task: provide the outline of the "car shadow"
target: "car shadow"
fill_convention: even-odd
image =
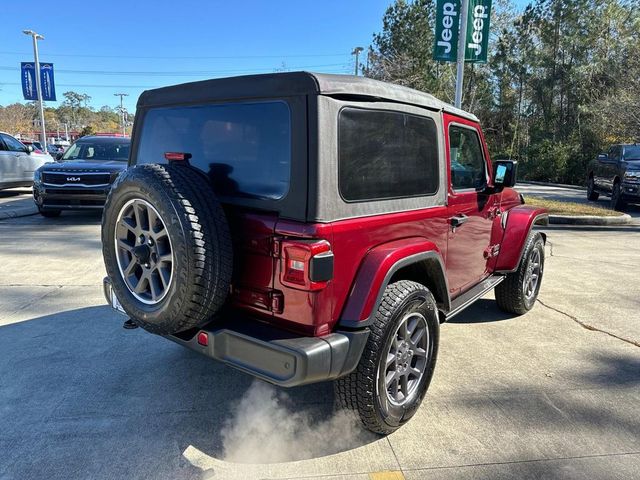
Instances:
[[[459,314],[447,321],[447,323],[464,324],[470,324],[496,322],[515,319],[519,316],[504,312],[499,309],[494,299],[483,298],[476,301]]]
[[[14,197],[22,195],[31,195],[32,193],[31,189],[23,188],[14,188],[16,189],[12,189],[0,190],[0,199]]]
[[[95,306],[57,313],[0,327],[0,422],[3,426],[0,448],[4,451],[0,477],[19,478],[190,478],[203,473],[184,453],[196,451],[217,462],[269,463],[270,456],[255,454],[258,449],[271,453],[273,461],[284,462],[330,455],[363,446],[380,438],[353,425],[334,408],[331,383],[324,383],[290,389],[276,388],[141,329],[127,330],[122,328],[123,317],[112,312],[108,307]]]

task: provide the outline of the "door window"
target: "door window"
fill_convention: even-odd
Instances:
[[[25,146],[21,143],[12,137],[11,136],[2,134],[1,136],[7,148],[7,150],[17,152],[25,152],[26,150]]]
[[[449,131],[450,152],[451,166],[451,183],[454,190],[476,189],[477,190],[483,189],[487,183],[485,164],[480,141],[477,132],[473,129],[452,125]]]

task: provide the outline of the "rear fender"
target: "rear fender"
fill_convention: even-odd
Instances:
[[[450,302],[442,255],[434,243],[418,237],[413,237],[386,243],[371,250],[365,257],[360,266],[339,322],[340,327],[357,328],[370,325],[381,302],[384,291],[388,284],[395,280],[393,275],[401,275],[397,278],[405,279],[402,273],[407,271],[408,279],[419,281],[431,290],[438,303],[440,309],[446,311],[450,310]]]
[[[534,224],[544,225],[548,225],[548,214],[546,209],[524,205],[520,205],[506,211],[503,215],[503,222],[506,214],[506,220],[503,237],[500,247],[500,252],[496,264],[495,271],[499,273],[507,273],[515,271],[518,267],[522,256],[526,240]],[[542,237],[546,240],[544,233]]]

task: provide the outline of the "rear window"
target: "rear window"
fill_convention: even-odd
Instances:
[[[345,200],[349,202],[433,195],[438,191],[438,156],[437,133],[435,122],[430,118],[399,112],[346,108],[341,111],[339,118],[339,186],[341,194]]]
[[[209,177],[216,192],[226,196],[236,196],[277,200],[285,196],[289,188],[291,156],[291,124],[289,107],[284,101],[273,102],[221,104],[190,107],[155,108],[146,113],[137,158],[137,163],[151,163],[164,162],[164,152],[183,152],[192,154],[191,164],[205,172]]]

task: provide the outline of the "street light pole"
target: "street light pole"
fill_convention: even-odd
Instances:
[[[32,37],[33,41],[34,55],[35,65],[36,87],[41,127],[41,143],[46,152],[46,147],[47,143],[44,113],[44,109],[42,97],[40,67],[37,40],[43,40],[44,36],[37,33],[32,30],[23,30],[23,33]]]
[[[125,120],[123,104],[123,98],[124,96],[128,96],[128,94],[124,93],[115,93],[114,96],[120,96],[120,106],[121,120],[122,130],[123,136],[126,135],[126,131]]]
[[[355,47],[353,51],[352,50],[352,55],[355,55],[355,73],[356,77],[358,75],[359,65],[359,54],[364,50],[363,47]]]
[[[462,0],[462,7],[460,21],[459,34],[458,41],[457,62],[456,88],[455,93],[455,108],[462,108],[462,96],[464,76],[465,48],[467,21],[469,6],[469,0]]]

